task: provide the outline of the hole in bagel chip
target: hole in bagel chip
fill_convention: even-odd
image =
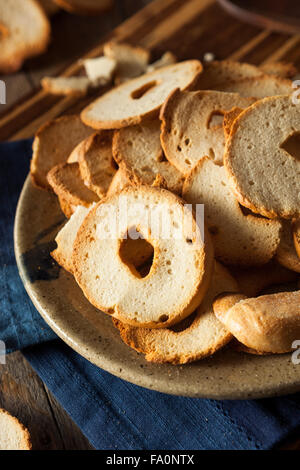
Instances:
[[[281,148],[287,152],[290,156],[296,160],[300,161],[300,132],[296,132],[290,135],[289,135],[287,139],[281,144],[280,148]]]
[[[155,80],[154,80],[144,84],[139,88],[131,92],[131,98],[134,99],[140,99],[150,90],[159,84],[159,81]]]
[[[169,316],[165,314],[163,315],[159,318],[159,322],[163,322],[161,323],[168,321],[169,317]]]
[[[162,149],[161,149],[158,155],[157,156],[157,161],[160,162],[168,162],[168,161]]]
[[[178,323],[170,327],[170,330],[176,333],[179,333],[183,331],[188,329],[191,326],[195,319],[197,314],[197,310],[196,309],[193,313]]]
[[[153,247],[142,235],[135,227],[128,229],[126,236],[120,241],[119,255],[123,263],[127,265],[130,270],[135,276],[139,278],[143,278],[147,276],[151,269],[153,261],[154,251]]]
[[[225,113],[219,110],[215,111],[213,111],[210,115],[207,122],[207,129],[213,129],[215,130],[223,127],[224,117],[224,115]]]

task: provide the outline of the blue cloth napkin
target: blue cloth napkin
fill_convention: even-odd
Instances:
[[[277,445],[297,430],[300,423],[300,395],[261,400],[221,401],[176,397],[144,389],[121,380],[91,364],[59,340],[44,322],[31,303],[20,281],[14,259],[13,244],[13,223],[17,199],[29,168],[29,159],[31,155],[31,141],[22,141],[15,143],[0,143],[0,231],[1,235],[0,252],[0,339],[6,343],[8,352],[21,348],[25,356],[41,378],[84,433],[96,449],[117,450],[186,450],[219,449],[269,449]]]
[[[25,290],[19,275],[15,260],[13,238],[14,217],[19,196],[24,182],[28,173],[30,160],[32,152],[32,140],[27,140],[14,143],[0,143],[0,264],[0,340],[5,341],[7,353],[34,344],[56,338],[55,334],[46,324],[33,305]]]

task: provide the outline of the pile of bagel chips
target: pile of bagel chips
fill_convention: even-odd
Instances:
[[[161,60],[151,64],[149,51],[123,44],[109,44],[105,48],[107,56],[114,51],[115,68],[111,76],[115,86],[95,100],[77,116],[66,116],[47,123],[36,134],[31,165],[32,182],[38,187],[55,193],[68,220],[56,236],[57,247],[52,255],[60,265],[71,273],[87,298],[103,314],[110,315],[124,342],[153,362],[183,364],[209,356],[229,343],[238,350],[253,354],[290,353],[293,341],[300,338],[299,272],[300,267],[300,110],[291,79],[297,72],[292,64],[276,63],[257,67],[249,64],[229,61],[214,61],[202,65],[197,59],[177,63],[173,54],[165,53]],[[167,221],[175,236],[166,236],[160,226]],[[197,209],[204,206],[204,218],[199,222]],[[122,219],[124,200],[127,205],[126,221]],[[122,222],[115,228],[116,215]]]

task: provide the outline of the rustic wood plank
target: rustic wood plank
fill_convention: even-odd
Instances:
[[[259,48],[262,42],[266,42],[269,38],[274,39],[271,33],[262,32],[250,25],[244,25],[230,16],[216,5],[214,0],[190,0],[185,3],[181,3],[174,11],[169,14],[167,18],[163,17],[153,33],[152,29],[148,34],[136,23],[137,31],[131,30],[131,35],[127,39],[135,37],[141,45],[154,49],[163,51],[169,49],[177,53],[180,59],[194,57],[201,59],[204,53],[208,51],[214,52],[219,59],[230,57],[238,48],[240,58],[252,48]],[[85,104],[91,100],[90,96],[85,101],[80,101],[76,98],[65,97],[61,98],[51,97],[54,101],[51,107],[43,106],[44,112],[40,111],[37,118],[31,117],[27,126],[20,126],[18,114],[17,128],[22,127],[16,132],[12,131],[10,120],[0,126],[0,134],[7,131],[11,132],[10,138],[13,140],[32,136],[43,122],[58,116],[75,107],[80,111]],[[68,68],[64,74],[68,75],[78,73],[80,66],[76,63]],[[34,97],[40,105],[45,100],[51,99],[43,92],[38,92],[38,99]],[[285,35],[276,35],[282,45],[286,40]],[[171,5],[170,0],[166,0],[166,9]],[[222,38],[214,33],[222,30]],[[31,112],[34,107],[27,103]],[[26,113],[22,112],[22,118],[25,119]],[[89,55],[95,55],[94,49]],[[141,13],[143,18],[144,9]],[[163,2],[160,2],[160,9]]]
[[[229,15],[216,4],[214,0],[188,0],[184,2],[177,0],[156,0],[115,29],[111,36],[149,47],[153,50],[153,57],[157,56],[167,49],[174,51],[180,59],[192,57],[202,59],[204,53],[209,51],[214,53],[218,59],[230,57],[236,59],[242,59],[257,64],[268,61],[283,59],[293,48],[295,56],[300,58],[300,54],[296,54],[295,48],[299,40],[284,34],[263,31],[253,26],[242,23]],[[35,95],[0,119],[0,139],[14,139],[31,136],[42,123],[74,108],[81,109],[79,100],[62,97],[52,97],[42,91],[38,91]],[[77,60],[62,73],[67,76],[80,73],[81,67]],[[133,5],[132,0],[127,0],[123,3],[118,2],[119,9],[125,14],[132,11]],[[102,42],[87,53],[86,57],[94,57],[102,53]]]
[[[40,104],[42,109],[49,109],[48,102],[46,105],[45,100],[51,100],[54,107],[51,111],[44,113],[43,118],[40,111],[36,120],[33,115],[29,116],[26,113],[26,106],[29,108],[31,113],[38,112],[38,108],[31,106],[30,99],[21,109],[21,114],[18,110],[10,116],[6,116],[1,123],[0,136],[2,139],[10,131],[13,135],[13,139],[30,136],[38,127],[40,123],[49,118],[55,117],[57,109],[61,112],[66,111],[69,106],[69,99],[61,98],[62,103],[57,105],[60,101],[57,97],[47,97],[43,92],[39,92],[37,96],[33,97],[32,101],[37,101],[33,104]],[[175,6],[175,18],[179,21],[187,15],[188,19],[193,18],[196,29],[192,29],[192,25],[188,24],[186,37],[191,37],[197,43],[198,38],[196,33],[200,32],[197,24],[198,20],[197,14],[214,2],[208,1],[201,2],[193,0],[184,3],[176,1],[165,0],[162,2],[155,2],[149,6],[155,6],[155,13],[158,19],[164,18],[160,13],[169,11],[171,5]],[[131,18],[128,22],[131,33],[126,39],[135,38],[137,41],[140,34],[142,39],[147,30],[144,24],[142,29],[140,21],[135,21]],[[210,22],[205,20],[209,19],[204,16],[203,23],[208,25],[207,29],[211,28],[214,32],[215,17],[216,19],[215,11],[212,11],[209,17]],[[153,27],[153,20],[149,21],[149,13],[146,8],[140,14],[135,16],[146,21]],[[69,75],[78,72],[79,68],[78,63],[75,63],[65,71],[65,75]],[[148,39],[151,44],[144,44],[154,46],[158,40],[149,35]],[[175,33],[173,26],[169,32],[172,41],[172,31],[177,38],[182,36]],[[126,35],[125,30],[123,31],[121,26],[119,32],[117,27],[116,34]],[[22,124],[27,120],[31,122],[28,126],[22,128]],[[228,20],[227,16],[222,11],[221,20]],[[173,24],[174,16],[169,14],[169,23]],[[89,55],[92,56],[99,54],[100,50],[95,50]],[[21,131],[13,133],[15,127],[21,127]],[[190,45],[185,42],[185,49]],[[19,119],[23,120],[22,121],[19,126]],[[177,45],[175,48],[177,53],[178,48]],[[166,29],[162,27],[161,32]],[[253,27],[250,31],[252,35]],[[195,45],[198,50],[198,44]],[[232,20],[236,24],[236,20]]]
[[[113,9],[104,13],[99,16],[84,16],[72,15],[62,10],[54,16],[51,22],[52,30],[52,40],[46,53],[40,56],[26,62],[24,68],[35,87],[39,86],[42,77],[56,75],[63,71],[66,67],[87,53],[92,48],[110,31],[118,25],[121,21],[125,19],[120,13],[118,7],[118,2],[115,2]]]
[[[257,47],[270,35],[270,31],[266,30],[263,30],[252,38],[247,42],[241,46],[231,54],[229,55],[229,59],[234,61],[238,61],[242,59],[251,51]]]
[[[2,407],[18,418],[29,430],[32,438],[33,450],[88,450],[93,448],[80,430],[58,403],[19,351],[6,356],[6,365],[0,365],[0,408]]]
[[[288,52],[294,47],[298,45],[299,45],[300,39],[300,34],[291,37],[279,47],[278,48],[274,48],[274,52],[266,58],[263,62],[265,65],[265,63],[269,63],[279,61],[284,57],[285,57]]]
[[[251,2],[246,2],[243,0],[218,0],[225,10],[229,12],[240,20],[254,24],[266,29],[271,29],[275,31],[283,32],[291,34],[295,34],[300,32],[300,9],[294,0],[273,0],[273,2],[257,0],[251,0]]]
[[[15,416],[29,429],[32,439],[34,449],[56,450],[65,448],[59,432],[58,427],[53,418],[46,393],[42,382],[34,372],[28,365],[20,352],[17,352],[7,356],[7,361],[5,365],[0,365],[0,406],[8,411]]]
[[[56,98],[58,97],[51,97],[57,101],[51,108],[45,107],[48,110],[44,113],[39,113],[38,117],[30,121],[28,125],[24,126],[18,131],[11,136],[11,140],[16,140],[31,137],[43,123],[60,115],[68,110],[73,105],[78,102],[78,98],[70,97]],[[202,0],[204,1],[199,3],[199,0],[189,0],[189,2],[182,4],[180,10],[176,12],[177,23],[181,20],[182,23],[185,18],[187,21],[201,11],[214,2],[214,0]],[[79,67],[77,62],[71,66],[65,71],[64,75],[70,75],[71,73],[78,72]],[[150,34],[150,38],[146,39],[144,46],[151,48],[160,38],[158,34],[158,38],[154,40]],[[46,92],[40,91],[38,94],[38,98],[33,97],[32,101],[37,99],[38,104],[40,99],[47,98]],[[4,120],[0,129],[0,137],[3,130],[5,133]],[[80,101],[81,104],[80,109],[82,109],[85,105],[84,101]],[[174,17],[170,17],[170,21],[173,25],[175,19]],[[141,34],[140,25],[138,24],[138,34]],[[25,119],[25,114],[22,109],[22,118]],[[135,32],[131,29],[131,39]],[[88,102],[93,99],[89,98],[85,101]],[[142,39],[139,44],[143,45]],[[173,28],[170,33],[174,32]],[[190,9],[186,7],[190,5]],[[9,120],[7,124],[11,124]]]
[[[83,57],[96,57],[102,53],[103,43],[112,36],[122,40],[131,40],[135,42],[141,37],[148,28],[154,27],[156,22],[159,22],[162,14],[169,12],[169,7],[175,8],[183,0],[157,0],[148,5],[139,13],[126,21],[119,27],[114,30],[113,34],[109,34],[102,40],[100,44]],[[0,140],[5,140],[12,136],[26,124],[38,118],[44,110],[49,109],[58,103],[62,98],[48,95],[40,90],[36,94],[25,101],[19,106],[12,109],[11,112],[7,112],[0,120]],[[66,69],[63,75],[68,76],[79,73],[82,67],[77,60],[76,62]]]
[[[234,51],[243,44],[247,42],[259,32],[257,28],[247,25],[242,25],[236,20],[223,11],[214,1],[213,3],[204,10],[193,16],[190,22],[179,28],[175,33],[171,35],[159,44],[160,51],[168,49],[175,51],[180,59],[187,58],[196,58],[203,59],[203,55],[207,52],[213,52],[218,59],[222,59],[226,58]]]
[[[29,94],[33,87],[29,79],[24,71],[9,76],[5,75],[0,75],[0,80],[4,81],[6,85],[6,104],[2,105],[0,110],[2,113],[6,112],[10,107],[16,103],[23,97]]]
[[[274,51],[285,46],[285,44],[289,41],[290,37],[289,35],[280,34],[280,33],[271,32],[271,34],[267,36],[263,42],[256,47],[252,49],[249,53],[244,56],[244,60],[252,63],[256,65],[260,65],[269,59],[273,55]],[[285,55],[281,53],[281,59],[284,59]]]
[[[180,31],[180,29],[190,23],[193,18],[215,2],[212,0],[202,0],[200,3],[199,0],[193,0],[187,3],[183,3],[181,8],[175,10],[172,15],[164,18],[156,28],[152,30],[147,34],[142,37],[140,43],[141,45],[151,49],[158,44],[162,44],[166,39],[172,37]]]
[[[54,419],[58,427],[63,443],[65,450],[93,450],[94,448],[89,442],[78,427],[64,410],[54,397],[47,387],[44,386],[45,388]]]
[[[71,64],[75,62],[77,71],[81,68],[77,63],[78,59],[85,55],[98,44],[101,39],[131,14],[150,2],[150,0],[141,0],[137,2],[129,8],[119,8],[124,4],[124,0],[115,0],[114,8],[102,16],[92,17],[86,17],[71,15],[61,10],[52,20],[52,41],[47,52],[42,55],[27,61],[24,65],[23,70],[12,75],[4,76],[0,78],[6,82],[8,94],[6,106],[1,106],[0,110],[2,115],[6,114],[9,108],[20,103],[20,113],[25,110],[22,104],[22,97],[29,95],[30,91],[39,87],[41,78],[46,75],[58,75],[63,71]],[[40,102],[42,111],[44,105],[49,108],[52,104],[59,100],[53,96],[51,101],[47,100],[43,101],[44,95],[39,94],[34,100]],[[69,73],[74,73],[71,69]],[[14,114],[11,119],[15,119]],[[24,122],[27,117],[24,116]],[[5,127],[5,119],[3,124]]]
[[[138,2],[135,0],[118,0],[117,3],[122,16],[123,16],[123,19],[133,16],[137,11],[139,9],[144,7],[148,5],[153,0],[138,0]]]

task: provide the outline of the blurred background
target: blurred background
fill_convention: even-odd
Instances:
[[[163,0],[152,0],[153,10],[159,10],[158,4],[164,5],[161,20],[175,15],[173,23],[174,28],[167,25],[165,30],[167,38],[157,41],[152,50],[154,59],[158,57],[167,49],[171,50],[181,59],[192,57],[202,59],[205,52],[213,52],[217,58],[224,58],[240,43],[255,35],[262,28],[266,28],[272,32],[261,45],[266,53],[276,50],[283,39],[283,34],[300,33],[300,0],[203,0],[167,2]],[[0,79],[5,80],[7,87],[7,105],[0,108],[0,115],[5,113],[9,108],[17,103],[40,85],[40,80],[45,76],[55,76],[61,74],[67,67],[96,46],[109,35],[113,29],[151,2],[151,0],[38,0],[45,9],[51,25],[51,40],[46,52],[36,57],[26,60],[21,69],[15,73],[4,76],[0,74]],[[78,4],[101,3],[107,4],[105,10],[93,15],[82,14],[81,10],[71,11],[67,4]],[[181,19],[183,25],[188,20],[188,29],[182,28],[179,35],[177,29],[177,12],[182,6],[184,10]],[[149,35],[149,28],[153,28],[152,35],[161,34],[160,29],[155,30],[156,20],[143,27],[143,35]],[[260,58],[256,50],[256,55],[247,57],[247,61],[256,63]],[[294,54],[287,58],[293,61],[299,58]],[[219,41],[222,35],[224,41]],[[245,23],[241,29],[241,22]]]
[[[0,113],[4,114],[8,108],[15,104],[34,89],[40,85],[40,80],[45,76],[54,76],[59,74],[77,59],[81,57],[87,52],[94,47],[117,26],[129,17],[151,2],[151,0],[111,0],[111,6],[105,11],[92,15],[75,14],[58,7],[50,11],[49,18],[51,25],[51,40],[46,52],[36,57],[26,60],[24,64],[20,70],[12,74],[0,75],[0,79],[4,80],[6,84],[7,92],[6,106],[1,105],[0,109]],[[47,0],[47,5],[52,1],[53,0]],[[46,0],[40,0],[42,4]]]

